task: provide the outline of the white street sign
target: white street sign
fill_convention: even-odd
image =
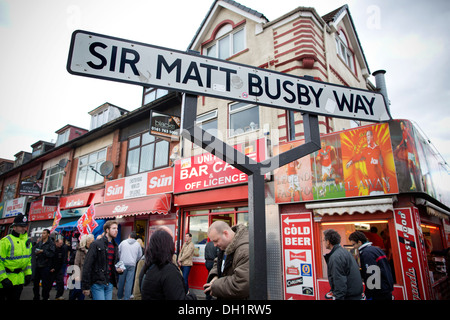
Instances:
[[[306,79],[295,76],[199,55],[194,55],[179,51],[83,31],[75,31],[72,36],[67,68],[71,74],[129,83],[149,87],[154,87],[229,100],[252,103],[272,107],[328,116],[377,122],[391,119],[384,97],[379,93]]]

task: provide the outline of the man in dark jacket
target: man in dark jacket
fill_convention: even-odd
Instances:
[[[389,262],[384,252],[379,248],[372,246],[372,242],[369,242],[365,234],[359,231],[354,231],[349,237],[350,242],[354,245],[354,248],[359,250],[362,276],[365,284],[365,294],[368,300],[392,300],[393,283],[394,283]]]
[[[68,247],[64,243],[64,239],[60,238],[55,241],[55,255],[53,259],[52,264],[50,271],[52,280],[50,281],[56,281],[56,288],[57,292],[54,300],[64,300],[63,293],[64,295],[64,277],[66,269],[68,257]]]
[[[50,237],[50,230],[44,229],[42,233],[41,240],[37,243],[35,251],[36,259],[36,266],[35,270],[33,286],[34,300],[40,300],[40,288],[39,284],[42,280],[42,296],[43,300],[48,300],[52,284],[52,277],[50,271],[52,264],[53,259],[55,255],[55,245],[53,241]]]
[[[87,297],[92,291],[92,296],[93,300],[112,300],[113,286],[117,287],[117,273],[123,273],[122,269],[116,269],[115,265],[118,261],[118,246],[114,240],[117,236],[118,232],[118,223],[109,219],[104,225],[104,237],[93,242],[90,247],[86,256],[82,276],[82,286],[83,292]]]
[[[223,221],[216,221],[209,227],[208,236],[214,244],[220,250],[212,268],[207,278],[207,282],[204,286],[204,294],[209,293],[219,299],[248,299],[249,293],[249,235],[247,227],[241,224],[231,227]]]
[[[341,237],[338,232],[332,229],[324,230],[324,240],[327,249],[331,249],[331,252],[325,255],[325,259],[327,263],[328,278],[334,298],[337,300],[362,300],[363,286],[358,266],[356,261],[348,251],[340,246]]]

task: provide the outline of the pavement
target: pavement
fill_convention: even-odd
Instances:
[[[24,287],[21,296],[21,300],[33,300],[34,295],[33,292],[33,285],[32,283],[27,286]],[[205,300],[205,296],[202,290],[192,289],[191,288],[191,292],[196,294],[198,300]],[[50,292],[50,299],[48,300],[55,300],[56,293],[56,289],[57,288],[53,287]],[[64,300],[69,300],[69,290],[64,290],[64,295],[63,293]],[[117,297],[117,289],[113,287],[113,300],[118,300]],[[88,297],[86,297],[85,300],[93,300]],[[41,287],[41,291],[42,293],[42,289]]]

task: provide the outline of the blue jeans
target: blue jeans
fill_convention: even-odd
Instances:
[[[111,283],[106,284],[108,285],[98,284],[93,284],[91,287],[91,291],[93,300],[112,300],[113,288],[113,284]]]
[[[135,266],[131,265],[125,265],[125,269],[122,274],[119,274],[118,290],[117,295],[117,297],[120,301],[123,297],[124,300],[129,300],[131,295],[134,281],[135,270]]]
[[[191,266],[181,266],[181,270],[183,275],[186,291],[188,291],[189,290],[188,279],[191,268]]]

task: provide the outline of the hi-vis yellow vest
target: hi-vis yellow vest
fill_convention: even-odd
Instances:
[[[27,234],[23,234],[18,237],[10,234],[0,240],[0,288],[3,288],[1,281],[7,278],[15,285],[24,284],[25,275],[32,275],[31,263],[32,247],[31,242],[28,238]]]

